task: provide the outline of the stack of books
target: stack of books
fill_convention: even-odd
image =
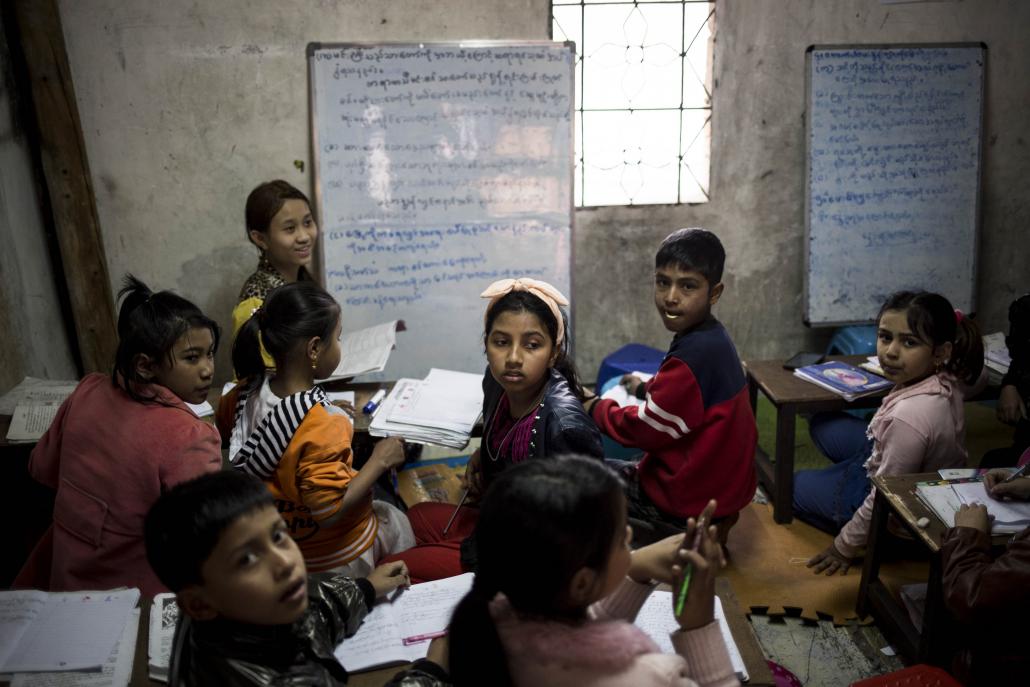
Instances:
[[[481,413],[483,400],[482,375],[444,370],[433,368],[425,379],[399,379],[376,411],[369,427],[369,433],[374,436],[398,436],[408,441],[441,445],[459,449],[466,446]]]
[[[831,361],[819,364],[801,367],[794,371],[795,376],[839,395],[849,402],[853,401],[858,398],[876,394],[892,387],[893,383],[886,379],[843,362]]]
[[[163,682],[168,682],[170,667],[170,663],[175,631],[179,614],[179,610],[174,593],[162,593],[155,596],[150,610],[148,642],[148,674],[151,679]]]
[[[1000,331],[983,337],[985,358],[984,362],[988,372],[988,383],[992,385],[1000,385],[1002,379],[1008,372],[1011,362],[1004,334]]]

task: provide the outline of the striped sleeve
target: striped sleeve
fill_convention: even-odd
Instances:
[[[599,401],[594,407],[592,413],[593,418],[603,432],[623,445],[636,447],[650,452],[658,450],[679,441],[703,422],[704,406],[701,391],[693,373],[687,364],[677,358],[669,358],[664,362],[656,375],[646,384],[645,403],[641,406],[619,407],[615,402],[608,400]]]

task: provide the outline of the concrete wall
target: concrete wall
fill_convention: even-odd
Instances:
[[[77,375],[60,309],[40,211],[24,124],[21,120],[8,45],[0,16],[0,394],[28,376],[57,379],[75,379]]]
[[[303,188],[310,188],[308,101],[304,47],[308,41],[385,41],[547,38],[550,24],[548,0],[417,0],[381,2],[236,0],[202,3],[189,0],[61,0],[60,7],[112,280],[131,270],[155,287],[174,288],[226,323],[240,283],[254,266],[255,254],[243,238],[242,218],[245,195],[258,181],[281,176]],[[1026,226],[1030,217],[1030,194],[1027,190],[1030,93],[1030,4],[1018,0],[889,5],[873,0],[719,0],[717,12],[711,202],[703,205],[589,209],[577,212],[573,298],[577,311],[577,360],[589,380],[603,355],[631,339],[664,348],[669,340],[650,302],[653,249],[663,236],[679,226],[705,226],[721,234],[728,252],[727,291],[717,310],[745,357],[782,355],[825,344],[826,332],[805,330],[801,322],[804,144],[804,50],[812,43],[983,41],[989,45],[983,218],[980,254],[980,311],[989,329],[1003,328],[1006,303],[1030,286]],[[219,377],[229,374],[223,350]]]

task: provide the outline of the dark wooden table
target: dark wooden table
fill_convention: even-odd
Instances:
[[[800,413],[813,413],[849,409],[878,407],[882,397],[886,392],[848,402],[841,396],[794,376],[793,372],[783,368],[784,359],[744,362],[748,382],[751,405],[757,417],[757,400],[759,391],[765,395],[776,409],[776,428],[774,453],[771,458],[760,446],[756,450],[755,460],[759,481],[772,500],[774,520],[778,523],[790,523],[793,518],[792,508],[796,417]],[[866,356],[831,356],[828,360],[838,360],[855,365],[865,361]]]
[[[941,542],[948,527],[915,495],[916,483],[941,479],[936,472],[907,475],[877,476],[872,480],[876,495],[856,607],[859,616],[872,615],[885,636],[895,648],[911,662],[932,664],[947,667],[959,635],[954,620],[943,604]],[[915,627],[904,605],[878,576],[884,556],[885,542],[889,536],[888,521],[891,515],[912,536],[915,546],[923,547],[931,555],[922,628]],[[992,545],[1002,548],[1012,535],[992,537]],[[921,517],[929,519],[929,525],[923,529],[916,524]]]

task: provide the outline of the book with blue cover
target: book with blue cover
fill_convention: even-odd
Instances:
[[[804,380],[817,385],[841,396],[850,402],[858,398],[875,394],[888,389],[894,385],[891,381],[867,371],[839,361],[830,361],[823,363],[801,367],[794,371],[794,375]]]

